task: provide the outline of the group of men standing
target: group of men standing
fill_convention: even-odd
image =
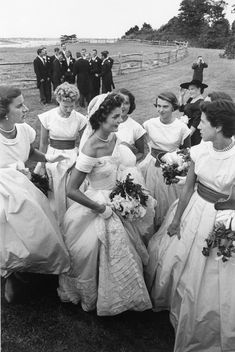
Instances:
[[[108,51],[101,51],[101,59],[97,54],[97,50],[93,49],[91,54],[87,54],[86,49],[82,49],[81,52],[76,52],[76,59],[72,57],[71,51],[66,49],[66,45],[62,43],[61,48],[54,48],[54,56],[48,56],[46,48],[45,47],[37,49],[37,56],[34,61],[34,69],[37,79],[37,86],[40,92],[40,99],[42,104],[47,104],[51,102],[52,92],[52,84],[54,91],[57,86],[66,81],[72,84],[76,83],[80,93],[79,105],[84,107],[95,96],[100,94],[100,87],[102,92],[102,93],[111,92],[114,87],[112,72],[113,59],[109,57]]]

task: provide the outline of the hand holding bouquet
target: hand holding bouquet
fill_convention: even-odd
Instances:
[[[181,177],[186,177],[187,174],[190,166],[190,155],[189,148],[185,148],[185,149],[174,151],[176,152],[167,153],[162,157],[161,158],[161,162],[160,166],[162,169],[163,176],[167,185],[169,185],[173,183],[177,183],[179,182]]]
[[[110,205],[113,210],[119,213],[126,220],[132,221],[145,217],[148,197],[141,185],[134,183],[129,173],[124,181],[117,181],[116,186],[113,190],[110,195],[110,201],[111,199]]]

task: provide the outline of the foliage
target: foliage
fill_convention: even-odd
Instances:
[[[61,35],[60,38],[61,44],[69,43],[73,43],[77,42],[77,38],[76,34],[71,34],[73,35]]]
[[[203,247],[202,254],[205,256],[209,256],[210,252],[213,248],[217,248],[217,255],[218,259],[222,259],[223,263],[229,260],[235,252],[235,232],[231,230],[231,224],[228,230],[223,223],[217,223],[214,227],[213,231],[211,232],[206,240],[207,246]]]
[[[188,41],[191,45],[209,48],[224,48],[230,37],[230,26],[228,21],[224,17],[227,4],[224,0],[182,0],[180,4],[178,16],[175,16],[168,21],[168,23],[162,26],[157,30],[152,28],[150,24],[144,23],[139,31],[133,29],[139,26],[132,27],[129,31],[126,32],[124,38],[135,38],[149,40],[153,40]]]

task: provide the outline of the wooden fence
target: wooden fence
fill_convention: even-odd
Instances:
[[[113,72],[114,76],[125,74],[136,71],[147,70],[165,65],[171,64],[181,60],[188,55],[188,48],[187,43],[173,43],[167,42],[170,50],[158,51],[146,54],[142,52],[138,53],[124,54],[120,53],[111,57],[114,59]],[[0,84],[6,83],[19,84],[22,86],[20,87],[28,86],[29,82],[34,82],[36,81],[32,62],[0,62]],[[163,47],[163,42],[151,42],[151,45],[159,45]],[[165,43],[164,47],[166,47]]]

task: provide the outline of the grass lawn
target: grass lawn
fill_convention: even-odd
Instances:
[[[115,317],[97,317],[95,313],[86,313],[82,311],[81,307],[70,304],[63,304],[59,302],[56,293],[57,282],[55,277],[38,276],[38,278],[32,277],[30,299],[26,299],[25,303],[14,305],[8,305],[2,298],[2,352],[11,352],[103,352],[171,352],[173,348],[174,334],[169,321],[167,312],[155,313],[148,311],[142,313],[128,312]],[[172,65],[115,77],[116,88],[124,87],[132,91],[136,98],[137,107],[132,116],[138,121],[142,122],[157,115],[153,104],[159,91],[170,90],[178,94],[179,84],[183,82],[191,80],[193,72],[191,68],[192,63],[198,55],[202,55],[209,66],[204,72],[204,82],[210,86],[206,91],[222,90],[228,93],[235,99],[234,83],[235,79],[235,60],[219,59],[219,50],[189,48],[189,57]],[[39,104],[39,94],[36,88],[25,89],[23,91],[26,104],[30,109],[27,122],[36,129],[38,135],[34,146],[38,147],[39,135],[39,123],[36,115],[55,106],[54,105],[44,108]],[[24,49],[0,49],[0,55],[9,61],[9,57],[23,61],[32,60],[35,56],[35,49]],[[108,49],[113,54],[120,52],[138,52],[143,51],[143,44],[135,44],[131,47],[129,43],[123,48],[115,47],[115,44],[109,44]],[[145,45],[145,52],[156,49]],[[105,45],[96,46],[98,51],[103,50]],[[84,109],[77,108],[80,112],[85,113]],[[51,54],[53,48],[48,48],[48,52]],[[71,47],[74,54],[76,48]],[[12,80],[11,71],[9,74]]]

